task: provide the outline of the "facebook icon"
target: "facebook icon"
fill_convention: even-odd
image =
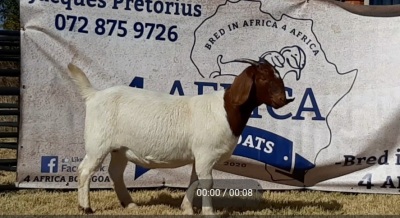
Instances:
[[[44,173],[57,173],[58,171],[58,156],[42,156],[41,161],[41,172]]]

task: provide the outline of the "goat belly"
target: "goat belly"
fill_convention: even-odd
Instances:
[[[128,128],[119,131],[120,134],[116,134],[113,140],[116,141],[117,148],[124,149],[128,160],[136,164],[149,168],[155,168],[166,167],[168,168],[181,166],[189,163],[193,158],[192,153],[188,144],[190,142],[186,132],[180,131],[176,128],[169,128],[166,126],[172,124],[161,123],[157,125],[147,125],[145,124],[136,126],[129,131]]]
[[[127,133],[117,137],[119,142],[120,147],[125,149],[126,157],[133,163],[149,168],[156,168],[167,167],[165,168],[178,167],[190,163],[193,158],[192,153],[188,144],[189,142],[188,138],[184,132],[177,131],[176,128],[172,128],[166,131],[165,124],[161,124],[162,128],[154,126],[153,129],[137,126],[134,131],[131,131],[130,134]]]
[[[173,154],[168,155],[164,154],[161,155],[156,152],[153,152],[153,154],[149,154],[144,156],[140,155],[139,155],[132,150],[127,150],[125,153],[127,159],[135,164],[139,165],[146,168],[175,168],[183,166],[192,163],[193,159],[193,157],[186,155],[181,154],[177,154],[173,155]],[[180,152],[176,152],[174,153],[178,153]]]

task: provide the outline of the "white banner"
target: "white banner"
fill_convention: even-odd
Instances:
[[[256,179],[264,189],[296,189],[305,187],[319,190],[399,194],[400,183],[400,17],[364,17],[360,6],[341,8],[339,3],[327,1],[281,0],[245,0],[239,1],[215,0],[211,1],[199,0],[164,1],[156,0],[93,0],[81,1],[63,0],[57,1],[23,0],[21,6],[22,86],[22,115],[17,186],[29,188],[77,188],[77,166],[85,154],[83,137],[85,105],[68,75],[67,64],[72,61],[84,70],[95,87],[101,90],[118,84],[179,95],[197,95],[227,88],[247,64],[225,62],[238,58],[264,58],[274,64],[284,78],[288,97],[296,100],[278,111],[263,105],[254,111],[230,160],[215,167],[213,174],[215,179]],[[130,163],[125,172],[125,180],[128,187],[187,187],[190,176],[191,166],[169,169],[146,169]],[[109,156],[92,179],[91,187],[110,188],[112,184],[107,171]]]

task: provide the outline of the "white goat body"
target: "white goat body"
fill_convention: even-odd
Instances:
[[[118,86],[95,92],[86,99],[86,131],[85,136],[88,141],[85,148],[88,155],[97,153],[100,147],[105,146],[104,150],[122,150],[130,161],[143,167],[150,168],[171,168],[183,166],[192,163],[195,156],[201,157],[206,154],[217,161],[221,156],[231,154],[239,139],[233,135],[226,117],[223,98],[224,91],[199,96],[187,97],[174,96],[151,91],[123,86]]]

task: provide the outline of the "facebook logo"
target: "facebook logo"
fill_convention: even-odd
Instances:
[[[41,161],[41,172],[44,173],[57,173],[58,171],[58,156],[42,156]]]

